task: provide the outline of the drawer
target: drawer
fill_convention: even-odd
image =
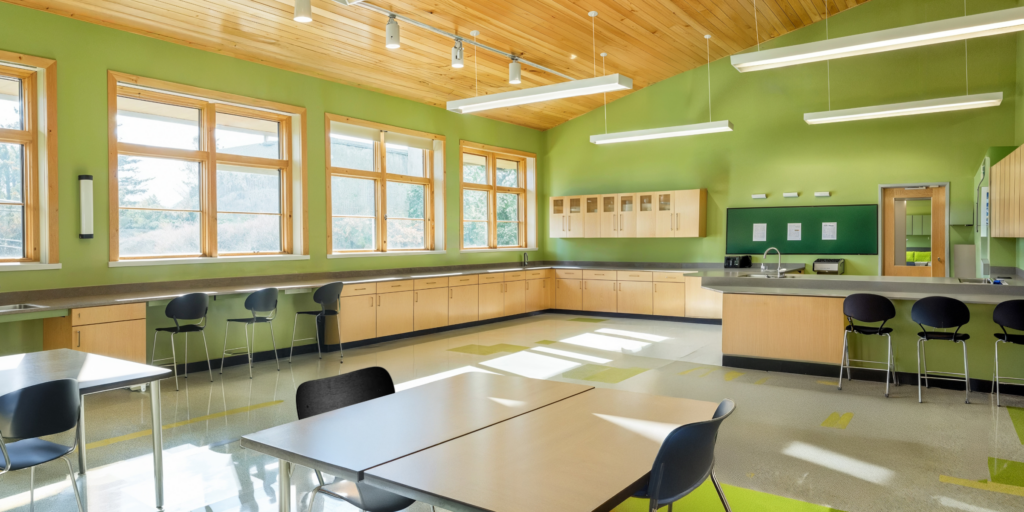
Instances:
[[[395,292],[413,291],[414,287],[414,280],[404,280],[402,281],[380,282],[377,283],[377,293],[380,294]]]
[[[653,272],[627,271],[617,271],[617,280],[622,281],[632,281],[651,282],[653,279]]]
[[[449,279],[448,277],[439,277],[433,278],[416,279],[414,289],[419,290],[448,287]]]
[[[353,284],[347,284],[343,286],[341,297],[375,294],[377,291],[377,283],[355,283]]]
[[[534,279],[542,279],[550,277],[550,273],[549,269],[545,269],[541,270],[534,270],[526,271],[526,278],[531,280]]]
[[[510,272],[504,273],[504,278],[505,282],[516,281],[526,280],[526,271],[520,271],[518,272]]]
[[[72,326],[117,322],[140,319],[146,319],[146,303],[142,302],[138,303],[84,308],[71,309],[72,322]]]
[[[479,274],[479,284],[495,283],[504,281],[504,273],[493,273],[489,274]]]
[[[582,270],[578,269],[555,269],[555,276],[560,279],[582,279]]]
[[[469,275],[467,276],[457,276],[449,278],[449,286],[452,287],[468,285],[473,285],[478,284],[478,275]]]
[[[653,281],[658,282],[670,282],[683,283],[686,274],[681,272],[653,272]]]
[[[616,280],[616,271],[606,270],[583,270],[583,278],[589,280],[608,280],[612,281]]]

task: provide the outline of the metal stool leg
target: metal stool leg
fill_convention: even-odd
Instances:
[[[252,379],[253,359],[253,347],[255,342],[254,338],[251,346],[250,343],[248,325],[247,323],[242,325],[245,333],[247,354],[247,365],[249,369],[250,379]]]
[[[928,376],[927,361],[926,348],[928,339],[924,339],[921,344],[922,358],[922,364],[924,371],[924,378],[925,388],[930,388],[930,382]]]
[[[229,327],[231,322],[226,322],[224,336],[224,341],[222,347],[223,347],[222,352],[222,363],[219,372],[221,374],[223,374],[224,364],[228,348],[227,344]]]
[[[67,466],[71,480],[71,484],[74,491],[79,512],[84,512],[83,504],[81,498],[78,487],[70,461],[66,457],[61,457],[62,460],[64,460]]]
[[[272,322],[267,322],[271,333],[273,350],[274,350],[275,360],[277,364],[277,370],[280,371],[280,364],[277,352],[276,344],[276,340],[273,329]],[[255,325],[254,328],[255,330]]]
[[[968,363],[966,347],[966,341],[961,341],[963,346],[965,378],[965,403],[969,405],[970,391],[969,370]]]
[[[210,381],[213,382],[212,370],[212,366],[209,355],[207,341],[205,335],[205,330],[201,331],[203,337],[204,343],[204,350],[206,354],[208,366],[208,370],[210,377]]]
[[[315,318],[315,328],[316,340],[318,352],[318,358],[322,360],[322,353],[320,347],[320,339],[319,332],[320,334],[319,323],[318,319],[322,316],[318,314]],[[326,327],[326,317],[324,316],[325,325]]]
[[[893,373],[893,363],[891,338],[887,334],[888,342],[888,351],[886,375],[886,386],[885,395],[887,399],[889,396],[889,391],[890,377]]]
[[[337,316],[336,323],[338,327],[339,341],[339,349],[341,360],[344,357],[343,350],[342,336],[340,316],[340,301],[338,305],[339,307],[339,312]],[[325,320],[326,322],[326,317]]]
[[[841,356],[841,360],[839,376],[838,383],[838,389],[841,390],[842,388],[842,381],[844,365],[845,367],[848,363],[848,336],[849,332],[848,330],[844,332],[844,339],[843,352]]]
[[[898,387],[900,385],[897,371],[896,360],[896,352],[895,347],[892,352],[893,377],[893,384]],[[891,345],[891,335],[889,341]]]
[[[188,334],[189,333],[185,332],[185,340],[184,347],[185,345],[184,370],[184,378],[188,379],[187,378],[188,371],[187,367],[188,363]]]
[[[919,338],[917,341],[917,375],[918,393],[919,403],[923,402],[922,401],[922,391],[921,387],[922,381],[921,369],[922,349],[922,343],[923,339]]]
[[[995,341],[995,354],[994,377],[994,385],[993,385],[996,397],[997,407],[1001,406],[1000,405],[999,375],[998,366],[999,360],[998,356],[998,352],[999,340]]]
[[[172,363],[174,371],[176,391],[180,390],[179,389],[178,384],[178,378],[176,358],[176,353],[174,339],[174,332],[170,333],[172,353]]]
[[[34,480],[35,466],[30,467],[30,511],[34,511]]]
[[[722,504],[726,512],[731,512],[731,509],[725,496],[721,486],[717,479],[713,468],[710,475],[710,476]]]

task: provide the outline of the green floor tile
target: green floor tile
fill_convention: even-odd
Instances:
[[[1024,487],[1024,463],[1015,461],[989,457],[988,461],[991,481],[996,483]]]
[[[647,369],[641,368],[607,368],[607,369],[584,380],[614,384],[618,383],[647,371]]]
[[[509,344],[483,345],[472,344],[459,347],[448,349],[450,351],[483,356],[492,355],[496,353],[505,352],[512,353],[529,349],[527,347]]]
[[[545,345],[551,345],[557,343],[557,341],[549,340],[539,340],[541,341],[537,341],[534,343]]]
[[[1013,407],[1006,407],[1007,410],[1011,419],[1021,444],[1024,445],[1024,409]]]
[[[595,375],[608,369],[602,365],[585,364],[562,374],[563,377],[572,379],[583,380],[588,380]]]
[[[842,512],[837,509],[829,507],[743,488],[723,484],[723,490],[733,512]],[[723,509],[716,492],[711,481],[707,480],[696,490],[674,504],[674,510],[681,511],[719,511]],[[649,501],[644,499],[630,498],[615,507],[612,512],[649,512]],[[659,510],[667,511],[667,506]]]
[[[607,319],[588,318],[584,318],[580,317],[582,318],[577,318],[571,319],[568,321],[583,322],[594,323],[605,322],[606,320]]]

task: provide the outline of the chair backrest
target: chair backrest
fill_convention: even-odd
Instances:
[[[254,313],[257,312],[267,312],[277,310],[278,298],[279,292],[277,288],[266,288],[252,293],[245,299],[244,308]]]
[[[325,308],[327,304],[332,304],[338,301],[343,288],[344,283],[339,281],[326,284],[314,291],[313,300]]]
[[[844,315],[854,320],[871,323],[878,322],[885,322],[895,317],[896,313],[893,303],[887,298],[878,295],[862,293],[850,294],[844,301],[843,306]]]
[[[1009,328],[1017,330],[1024,330],[1024,300],[1019,299],[1017,300],[1010,300],[1002,302],[995,307],[993,314],[993,321],[997,324],[1004,328]]]
[[[3,437],[20,438],[36,438],[65,432],[76,426],[79,418],[80,398],[78,380],[68,378],[41,383],[8,393],[0,397],[0,433]]]
[[[176,324],[178,320],[201,320],[207,315],[209,299],[205,293],[191,293],[173,299],[165,308],[165,315],[169,318],[174,319]]]
[[[395,388],[391,377],[386,369],[379,367],[371,367],[340,375],[304,382],[296,389],[296,403],[298,418],[302,419],[395,393]]]
[[[968,307],[962,302],[956,299],[939,296],[933,296],[920,299],[914,303],[911,313],[912,320],[922,326],[941,328],[958,328],[970,322],[970,313]]]
[[[694,490],[705,481],[713,468],[715,446],[720,425],[735,409],[735,403],[727,398],[721,402],[711,420],[684,425],[673,430],[665,439],[655,459],[648,486],[649,497],[654,500],[658,506],[676,501]]]

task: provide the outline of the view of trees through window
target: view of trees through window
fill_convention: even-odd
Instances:
[[[523,161],[504,158],[494,153],[473,150],[462,154],[462,247],[469,248],[521,247],[524,243],[522,229],[524,222],[522,207],[525,194],[522,172]],[[492,206],[494,210],[493,216],[490,211]]]
[[[25,145],[18,143],[8,143],[0,141],[0,259],[19,259],[25,257],[25,203],[24,190],[25,168]],[[0,76],[0,128],[12,130],[22,130],[24,125],[21,86],[21,80]]]

